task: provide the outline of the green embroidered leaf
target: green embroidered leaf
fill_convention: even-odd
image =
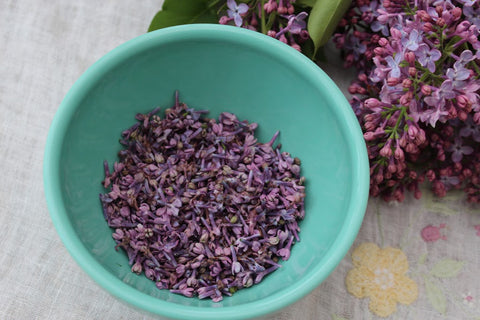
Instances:
[[[455,277],[460,272],[463,267],[465,263],[464,261],[460,261],[449,259],[445,259],[440,261],[435,264],[430,272],[433,276],[440,278],[448,278]]]
[[[352,0],[317,0],[313,6],[309,16],[307,29],[315,45],[315,52],[328,41],[336,28],[339,22],[349,7]]]
[[[457,200],[464,196],[455,192],[455,190],[449,192],[449,194],[441,199],[435,198],[430,190],[425,190],[423,193],[424,204],[427,209],[432,212],[445,216],[451,216],[459,214],[463,211],[453,209],[448,205]]]
[[[446,314],[446,298],[443,292],[439,287],[429,280],[425,278],[425,287],[427,295],[427,297],[433,308],[437,311],[442,314]]]
[[[331,319],[332,320],[348,320],[347,318],[341,317],[335,314],[332,314]]]
[[[425,263],[427,257],[427,253],[425,253],[421,255],[418,260],[418,264],[421,265],[425,264]]]
[[[194,1],[188,0],[165,0],[161,11],[158,12],[153,19],[148,29],[148,32],[167,27],[178,25],[194,23],[218,23],[218,18],[213,7],[210,5],[210,1],[206,0],[198,0]]]

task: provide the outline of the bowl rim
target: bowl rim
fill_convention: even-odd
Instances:
[[[50,126],[44,153],[43,173],[45,196],[50,215],[56,230],[65,246],[78,265],[96,282],[112,295],[136,307],[155,314],[175,319],[243,319],[261,316],[277,311],[293,303],[311,292],[328,276],[348,252],[361,226],[367,205],[369,188],[369,167],[365,142],[358,122],[348,102],[336,84],[314,63],[304,55],[277,40],[257,32],[231,26],[211,24],[196,24],[170,27],[141,35],[119,46],[106,54],[85,71],[70,89],[61,103]],[[302,73],[310,82],[318,87],[326,86],[336,104],[332,109],[339,122],[343,132],[351,132],[347,139],[348,149],[352,158],[353,173],[352,188],[347,214],[340,232],[322,259],[323,263],[316,266],[300,281],[296,283],[288,290],[282,290],[263,299],[236,306],[223,306],[219,308],[202,308],[191,306],[176,305],[141,292],[121,281],[95,260],[82,243],[66,214],[66,210],[61,193],[60,168],[60,152],[63,147],[64,137],[75,111],[75,107],[98,80],[109,70],[129,57],[149,48],[177,41],[197,40],[203,38],[246,44],[263,53],[268,54]]]

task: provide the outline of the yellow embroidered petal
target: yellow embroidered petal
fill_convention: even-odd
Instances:
[[[356,297],[361,298],[365,297],[366,293],[366,289],[371,283],[371,278],[367,276],[365,270],[360,270],[363,268],[354,268],[349,271],[347,275],[345,280],[347,291]]]
[[[376,244],[372,243],[363,243],[354,250],[352,254],[352,261],[355,267],[359,267],[361,265],[365,266],[371,270],[375,267],[376,263],[378,257],[377,257],[380,252],[380,248]]]
[[[407,258],[403,251],[399,249],[390,247],[380,249],[375,243],[365,243],[357,247],[352,254],[352,260],[355,267],[347,273],[346,282],[347,290],[357,298],[370,297],[369,307],[372,312],[381,317],[386,317],[396,311],[396,303],[409,304],[416,300],[418,296],[418,286],[414,281],[405,275],[409,267]]]
[[[398,302],[403,304],[408,305],[412,303],[417,299],[418,295],[418,287],[416,282],[410,278],[406,276],[398,276],[396,280],[397,283],[395,287],[396,297]]]
[[[387,247],[388,248],[381,249],[377,263],[379,265],[387,267],[388,265],[389,270],[398,275],[402,275],[406,273],[409,267],[407,258],[403,251],[397,248]]]
[[[396,302],[393,296],[384,294],[384,295],[378,291],[375,295],[371,296],[370,302],[369,304],[369,308],[372,312],[381,317],[387,317],[396,311]]]

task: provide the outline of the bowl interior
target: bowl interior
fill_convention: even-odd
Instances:
[[[110,274],[101,284],[112,292],[130,287],[139,290],[139,300],[146,295],[181,306],[200,307],[198,315],[208,307],[249,307],[265,299],[276,299],[294,294],[296,300],[313,288],[330,273],[351,245],[363,217],[368,190],[366,158],[361,133],[348,103],[335,85],[322,71],[288,47],[247,31],[215,26],[198,26],[183,32],[181,27],[147,34],[118,48],[95,64],[74,86],[62,105],[52,127],[51,155],[46,155],[53,173],[45,176],[47,189],[58,188],[54,202],[59,203],[52,214],[57,228],[75,258],[84,268],[86,263],[81,261],[86,251],[91,255],[89,273],[99,281],[98,269],[105,275]],[[290,260],[283,263],[283,267],[264,279],[260,284],[238,292],[219,303],[180,296],[156,288],[153,282],[144,277],[132,274],[123,250],[115,251],[110,229],[104,221],[98,195],[105,191],[100,183],[104,177],[102,163],[106,159],[111,165],[121,147],[118,141],[121,131],[134,124],[134,115],[139,112],[147,112],[159,105],[164,109],[174,104],[174,90],[179,90],[181,100],[192,107],[211,110],[209,117],[216,117],[223,111],[233,112],[240,118],[259,123],[257,138],[263,142],[268,141],[277,129],[281,132],[278,140],[282,145],[282,150],[302,159],[302,173],[307,179],[306,217],[301,223],[300,242],[294,246]],[[121,281],[127,286],[117,286]],[[68,227],[60,226],[60,220]]]

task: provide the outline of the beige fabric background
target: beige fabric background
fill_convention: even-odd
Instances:
[[[112,297],[88,278],[70,257],[56,233],[47,211],[43,190],[42,163],[44,146],[50,123],[63,97],[74,82],[93,62],[118,45],[145,32],[152,17],[161,6],[162,0],[89,0],[77,1],[55,0],[0,0],[0,264],[0,319],[157,319],[152,316],[128,306]],[[409,307],[401,306],[391,319],[472,319],[480,317],[480,237],[476,236],[473,226],[480,224],[478,210],[467,206],[454,196],[450,201],[436,203],[407,199],[406,203],[396,206],[388,205],[372,200],[355,246],[366,241],[372,241],[379,245],[401,247],[405,252],[413,269],[411,277],[418,282],[420,294],[418,300]],[[368,310],[368,299],[358,300],[345,290],[344,277],[352,265],[349,253],[328,279],[308,296],[267,319],[377,319]],[[427,272],[438,260],[449,258],[463,261],[461,270],[449,277],[436,280],[437,286],[444,294],[443,304],[434,307],[424,286],[422,272]],[[420,238],[420,229],[429,224],[437,225],[446,222],[447,240],[427,243]],[[345,93],[352,75],[341,67],[337,56],[325,68]],[[463,303],[462,294],[469,292],[474,299],[472,305]]]

